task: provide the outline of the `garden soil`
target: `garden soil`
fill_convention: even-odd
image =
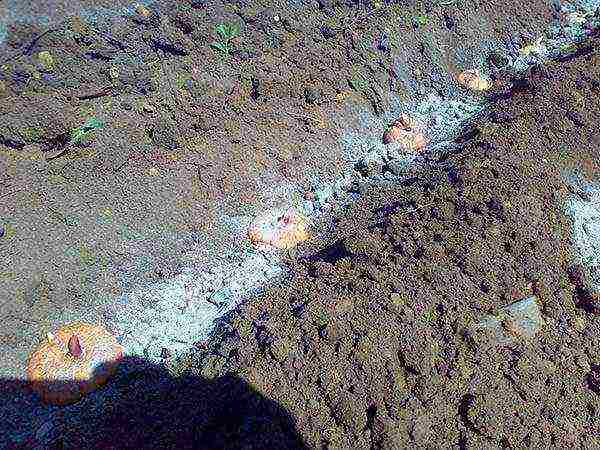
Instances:
[[[571,224],[563,209],[573,189],[565,182],[564,172],[578,168],[587,179],[598,180],[599,137],[597,131],[600,61],[597,55],[568,64],[552,66],[537,87],[494,105],[496,122],[481,128],[478,136],[462,151],[444,161],[444,168],[416,174],[410,185],[368,191],[350,211],[333,219],[335,226],[328,237],[302,246],[300,257],[292,262],[292,279],[251,303],[231,319],[216,353],[198,356],[199,373],[210,377],[235,372],[263,394],[285,406],[295,419],[300,434],[311,448],[598,448],[600,399],[597,379],[600,368],[600,315],[589,310],[579,296],[575,272]],[[487,346],[468,330],[490,313],[534,294],[540,302],[544,324],[534,338],[519,339],[510,345]]]
[[[477,63],[486,47],[511,35],[540,34],[551,20],[550,7],[540,2],[526,9],[490,2],[438,7],[420,3],[375,6],[342,2],[278,5],[255,3],[160,2],[140,11],[131,5],[127,13],[102,5],[83,16],[69,17],[70,9],[48,10],[48,24],[17,22],[8,24],[2,75],[0,168],[2,179],[0,211],[5,235],[2,239],[2,347],[7,356],[0,364],[2,374],[22,378],[27,357],[47,331],[73,320],[104,321],[108,305],[134,287],[175,277],[188,262],[182,255],[187,248],[196,247],[193,264],[200,266],[249,242],[236,217],[255,215],[268,208],[296,201],[318,184],[330,182],[352,166],[347,155],[357,153],[361,140],[345,142],[342,136],[350,130],[355,136],[382,134],[386,125],[382,120],[376,129],[362,117],[379,114],[389,108],[393,98],[409,102],[435,89],[451,89],[455,73]],[[214,27],[223,22],[243,25],[232,56],[227,58],[208,44],[219,40]],[[64,146],[70,132],[92,118],[105,124],[80,144]],[[384,33],[388,35],[387,51],[377,48]],[[428,17],[428,23],[415,26],[415,17]],[[50,63],[39,56],[45,51],[53,57]]]
[[[600,399],[599,372],[600,317],[582,292],[576,268],[571,223],[563,210],[570,195],[586,196],[567,183],[563,173],[577,168],[585,178],[597,179],[598,138],[594,124],[600,109],[598,55],[550,67],[547,76],[529,89],[494,105],[494,122],[484,126],[464,150],[434,165],[426,172],[414,172],[411,183],[390,188],[370,189],[348,211],[330,217],[331,233],[302,245],[297,256],[288,260],[291,276],[233,313],[219,328],[216,337],[180,367],[190,376],[217,383],[217,393],[228,377],[237,377],[274,405],[258,406],[251,413],[255,426],[248,428],[233,423],[205,448],[300,448],[351,449],[456,448],[469,449],[538,448],[598,448]],[[473,332],[473,326],[505,307],[535,295],[543,320],[531,338],[505,322],[506,333],[514,337],[507,345]],[[64,440],[65,448],[75,448],[99,432],[97,427],[84,427]],[[206,435],[208,427],[192,427],[185,429],[196,438]],[[285,422],[270,419],[282,407],[291,417]],[[143,437],[128,446],[147,448]],[[576,125],[568,116],[581,119]]]
[[[1,240],[1,376],[22,379],[28,356],[48,330],[74,319],[99,320],[105,303],[129,288],[120,273],[128,272],[136,281],[173,277],[181,268],[180,254],[193,243],[206,248],[197,264],[240,244],[240,232],[229,224],[239,214],[254,214],[314,189],[314,183],[333,180],[351,167],[342,133],[382,135],[385,123],[373,130],[360,117],[386,111],[395,100],[410,102],[433,90],[453,89],[452,76],[475,63],[491,41],[540,35],[551,20],[549,5],[533,1],[527,8],[502,2],[457,2],[452,6],[432,6],[420,1],[381,6],[324,1],[277,6],[257,2],[217,3],[192,1],[149,5],[150,15],[104,17],[96,22],[72,19],[63,27],[55,16],[48,25],[10,25],[1,59],[0,204],[4,234]],[[600,61],[595,53],[547,68],[529,88],[497,103],[493,115],[461,152],[433,162],[401,185],[366,189],[355,205],[324,220],[325,229],[286,258],[290,275],[231,315],[216,337],[184,362],[180,370],[216,383],[207,385],[223,392],[222,375],[235,376],[271,402],[265,409],[284,408],[292,418],[271,433],[268,423],[262,435],[284,436],[291,448],[294,434],[309,448],[597,448],[600,429],[600,317],[582,294],[574,261],[571,225],[563,207],[573,189],[564,178],[565,171],[579,170],[587,179],[597,180]],[[501,308],[533,295],[539,300],[544,324],[532,339],[517,338],[512,345],[487,345],[470,331],[473,325]],[[242,22],[243,31],[230,58],[209,47],[219,22]],[[225,433],[215,448],[277,448],[246,432]],[[66,134],[92,116],[106,126],[78,146],[63,146]],[[78,448],[101,428],[91,419],[60,439],[66,448]],[[42,51],[52,52],[51,71],[35,57]],[[376,48],[383,33],[389,34],[391,52]],[[403,69],[404,81],[397,80],[387,68]],[[149,264],[130,265],[142,255],[150,255]],[[429,20],[416,27],[413,19],[425,15]],[[146,448],[132,436],[131,448]]]

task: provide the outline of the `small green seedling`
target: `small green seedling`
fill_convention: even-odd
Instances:
[[[102,122],[94,118],[89,118],[85,124],[71,131],[71,143],[78,144],[84,142],[91,134],[94,130],[102,128],[104,125]]]
[[[43,132],[40,128],[34,127],[26,127],[21,130],[19,134],[28,142],[35,142],[39,141],[42,137],[43,136]]]
[[[566,54],[575,53],[578,49],[577,45],[571,43],[569,44],[562,44],[559,48],[559,49],[562,54]]]
[[[178,89],[182,89],[188,86],[188,82],[192,80],[190,76],[185,74],[181,74],[177,76],[176,83]]]
[[[216,27],[216,31],[219,36],[221,40],[217,41],[211,43],[210,46],[219,50],[227,56],[230,56],[232,50],[231,45],[231,41],[240,34],[240,24],[232,24],[222,23]]]
[[[353,89],[359,92],[361,92],[367,89],[369,85],[369,82],[363,78],[357,77],[355,77],[350,80],[350,83]]]
[[[416,27],[425,27],[429,22],[429,17],[426,15],[418,15],[413,18],[413,23],[414,23]]]

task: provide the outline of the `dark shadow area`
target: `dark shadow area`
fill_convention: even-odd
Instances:
[[[188,375],[174,378],[164,367],[135,358],[127,358],[107,384],[73,404],[66,406],[46,405],[32,389],[28,381],[4,379],[0,381],[0,412],[3,424],[0,436],[0,449],[226,449],[308,449],[296,431],[294,421],[285,409],[257,392],[243,380],[233,375],[210,379]],[[72,383],[54,383],[44,386],[61,389],[73,387]]]
[[[347,248],[343,240],[339,240],[331,245],[311,255],[301,258],[301,261],[317,262],[326,262],[332,264],[334,264],[341,259],[354,256]]]

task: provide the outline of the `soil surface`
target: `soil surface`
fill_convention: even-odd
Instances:
[[[596,448],[600,426],[600,303],[590,286],[590,264],[582,262],[582,247],[573,215],[580,203],[595,205],[581,185],[598,181],[600,62],[595,46],[576,59],[550,64],[517,92],[498,99],[460,150],[438,155],[406,172],[403,181],[358,188],[347,207],[337,206],[314,223],[312,239],[280,257],[286,276],[274,278],[270,257],[251,247],[246,235],[249,220],[271,207],[301,203],[354,168],[404,107],[432,94],[460,100],[474,96],[455,81],[458,72],[481,65],[489,51],[512,39],[519,47],[544,34],[556,13],[544,1],[523,5],[498,1],[446,2],[261,1],[213,2],[190,0],[136,5],[106,2],[93,8],[74,1],[51,10],[0,9],[6,33],[0,52],[0,345],[4,398],[2,413],[10,426],[7,440],[27,448],[50,440],[63,448],[84,448],[90,441],[102,448],[154,448],[148,442],[181,448]],[[123,375],[78,405],[61,410],[43,406],[24,389],[26,360],[47,332],[75,319],[106,324],[134,356],[147,358],[145,370]],[[226,315],[213,337],[214,320],[239,303],[227,289],[218,302],[212,294],[234,279],[239,266],[258,273],[267,290]],[[209,301],[189,307],[184,276],[198,277],[211,269]],[[214,27],[220,24],[240,24],[240,33],[227,48]],[[172,355],[196,347],[181,360]]]
[[[214,352],[196,357],[191,371],[213,378],[232,372],[289,410],[309,448],[597,448],[600,428],[600,352],[600,309],[590,310],[572,276],[574,259],[572,225],[564,210],[573,191],[564,174],[576,170],[586,179],[598,180],[600,139],[596,131],[599,108],[600,59],[596,55],[567,64],[550,66],[547,78],[531,91],[495,104],[493,115],[501,120],[481,128],[479,135],[460,152],[426,172],[416,173],[410,185],[368,191],[347,213],[333,218],[335,226],[327,238],[302,246],[299,257],[292,262],[292,278],[235,314]],[[505,331],[517,337],[508,343],[473,332],[473,326],[489,315],[535,294],[544,321],[533,337],[524,337],[518,327]]]
[[[220,255],[238,252],[239,242],[246,243],[244,221],[271,206],[298,201],[305,193],[333,180],[351,166],[349,159],[364,151],[366,140],[383,132],[386,122],[364,118],[380,116],[394,102],[409,102],[435,88],[450,94],[456,91],[455,73],[478,63],[485,48],[517,31],[539,34],[550,20],[550,9],[540,1],[525,9],[494,1],[444,7],[425,4],[358,5],[348,1],[287,5],[190,2],[160,2],[142,11],[115,5],[112,14],[105,4],[74,17],[71,9],[61,8],[69,19],[48,10],[47,25],[18,21],[8,24],[2,71],[2,120],[0,162],[2,185],[0,212],[6,236],[2,240],[3,267],[0,273],[5,324],[3,346],[9,356],[0,363],[1,373],[21,378],[27,357],[47,330],[72,320],[106,321],[107,307],[137,287],[169,280],[188,266],[204,267]],[[208,44],[219,40],[214,27],[220,23],[239,23],[243,29],[232,45],[233,55],[227,57]],[[79,143],[64,145],[71,131],[92,118],[104,123]],[[377,47],[384,34],[389,37],[383,51]],[[44,63],[42,52],[49,52],[53,61]],[[38,9],[28,12],[39,19]]]
[[[46,24],[19,19],[18,10],[40,20],[41,11],[15,8],[8,26],[2,68],[0,151],[3,268],[0,272],[4,323],[2,345],[8,356],[0,364],[2,374],[22,378],[27,356],[47,331],[72,320],[105,321],[118,315],[109,307],[119,302],[138,305],[138,300],[124,299],[130,291],[166,281],[192,266],[202,269],[224,254],[234,262],[246,243],[246,222],[266,208],[300,201],[306,192],[332,181],[351,166],[351,159],[363,154],[368,140],[381,134],[387,124],[380,116],[395,103],[409,102],[433,89],[458,96],[454,74],[479,63],[486,48],[518,32],[538,35],[550,21],[550,8],[540,2],[527,9],[488,2],[443,7],[425,3],[383,5],[336,2],[282,4],[199,2],[161,2],[140,10],[131,5],[98,5],[73,17],[73,5],[56,8],[69,18],[48,10]],[[214,28],[221,23],[238,23],[242,28],[229,57],[209,45],[220,40]],[[67,143],[71,132],[93,118],[103,124],[76,144]],[[143,325],[125,319],[110,328],[121,335]],[[151,351],[147,338],[132,344],[139,357]],[[189,335],[162,340],[160,345],[173,349]],[[177,316],[160,317],[176,329]]]

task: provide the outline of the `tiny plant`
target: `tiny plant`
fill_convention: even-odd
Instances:
[[[40,128],[32,127],[24,127],[20,132],[21,136],[26,140],[29,142],[35,142],[41,139],[43,134],[43,132]]]
[[[353,89],[359,92],[361,92],[367,89],[369,85],[368,81],[363,78],[356,76],[350,80],[350,83]]]
[[[71,142],[74,144],[78,144],[84,142],[90,135],[94,130],[99,129],[103,127],[103,123],[97,119],[93,118],[89,118],[85,124],[72,130],[71,133]]]
[[[413,18],[413,22],[415,26],[419,28],[421,27],[425,27],[429,22],[429,17],[426,15],[418,15]]]
[[[191,78],[189,75],[181,74],[180,73],[177,77],[176,82],[178,89],[183,89],[190,86]]]
[[[211,42],[210,46],[222,52],[225,56],[230,56],[232,49],[231,45],[231,41],[235,38],[240,34],[240,28],[239,24],[232,24],[222,23],[216,27],[216,31],[219,37],[220,37],[220,41]]]
[[[576,52],[578,48],[577,47],[575,44],[571,43],[569,44],[562,44],[559,48],[560,52],[564,54],[567,54]]]
[[[436,310],[434,309],[430,309],[423,314],[424,320],[431,323],[436,321],[438,318],[438,314]]]

